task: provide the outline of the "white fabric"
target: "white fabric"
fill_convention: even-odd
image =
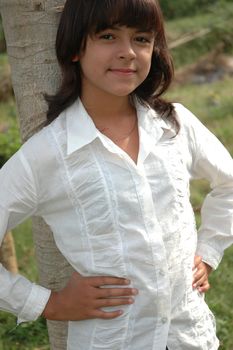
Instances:
[[[89,320],[69,323],[68,350],[164,350],[167,344],[170,350],[214,350],[218,348],[218,341],[215,334],[214,318],[200,294],[192,288],[194,254],[198,252],[214,269],[218,266],[224,251],[233,241],[233,162],[231,157],[219,142],[189,111],[179,104],[175,105],[181,126],[179,134],[175,137],[175,132],[169,122],[163,120],[151,109],[137,105],[137,110],[140,140],[140,148],[137,166],[128,155],[97,130],[81,103],[77,102],[64,112],[50,125],[32,137],[0,171],[0,236],[31,215],[42,216],[53,231],[56,243],[62,253],[76,270],[85,276],[102,275],[124,276],[131,279],[132,286],[140,290],[133,305],[122,307],[124,314],[113,320]],[[50,291],[34,285],[19,275],[13,278],[3,268],[0,272],[0,308],[13,312],[25,320],[34,319],[39,316],[47,302]],[[202,211],[202,225],[197,236],[193,211],[189,201],[189,180],[203,177],[211,182],[212,191],[205,200]]]

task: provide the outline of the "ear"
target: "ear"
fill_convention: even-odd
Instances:
[[[77,55],[73,56],[72,61],[73,62],[78,62],[79,61],[79,57],[80,56]]]

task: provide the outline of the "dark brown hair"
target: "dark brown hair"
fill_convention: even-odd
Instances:
[[[72,58],[84,49],[88,35],[96,33],[115,25],[137,28],[143,31],[153,31],[155,34],[155,45],[152,57],[151,69],[146,79],[133,93],[142,104],[148,104],[163,116],[172,119],[174,123],[178,126],[175,116],[174,109],[172,104],[161,99],[161,95],[168,89],[173,77],[173,66],[171,57],[169,53],[165,36],[163,16],[159,4],[157,0],[66,0],[58,28],[56,42],[56,52],[58,61],[62,71],[62,83],[57,93],[53,96],[45,96],[49,106],[47,117],[48,124],[57,117],[60,113],[74,102],[77,98],[81,96],[81,70],[78,62],[72,62]]]

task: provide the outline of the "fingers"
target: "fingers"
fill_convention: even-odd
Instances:
[[[96,290],[96,294],[98,298],[108,298],[126,296],[134,296],[138,294],[138,290],[134,288],[100,288]]]
[[[197,288],[199,292],[206,292],[210,289],[210,285],[208,279],[208,275],[207,273],[201,276],[196,277],[193,282],[193,288]]]
[[[122,315],[124,311],[120,310],[110,312],[106,312],[101,310],[95,310],[95,312],[93,314],[92,318],[109,319],[113,319],[118,317]]]
[[[121,278],[108,276],[99,276],[97,277],[87,277],[86,279],[89,284],[95,287],[98,287],[106,285],[129,285],[131,281],[125,278]]]
[[[109,311],[102,310],[102,308],[106,308],[115,307],[120,309],[124,305],[129,305],[134,303],[134,296],[138,295],[138,290],[134,288],[129,288],[130,280],[123,278],[108,276],[104,276],[86,277],[74,272],[71,277],[65,288],[59,293],[61,302],[59,303],[65,306],[64,307],[60,317],[61,320],[81,320],[97,318],[111,319],[118,317],[123,314],[123,310],[113,310],[109,309]]]
[[[95,301],[95,308],[111,307],[116,306],[125,305],[129,305],[134,303],[134,299],[132,298],[111,298],[109,299],[99,299]]]
[[[198,267],[202,262],[202,257],[198,255],[197,254],[194,258],[194,264],[193,269],[194,271],[197,267],[198,269]]]
[[[198,291],[202,293],[203,293],[207,292],[210,288],[210,285],[208,281],[205,281],[201,286],[197,287]]]
[[[194,266],[193,270],[195,270],[196,271],[194,275],[193,282],[193,288],[197,288],[198,291],[203,293],[209,290],[210,286],[208,279],[209,273],[210,273],[212,269],[209,265],[202,261],[202,257],[198,256],[195,256],[194,261]]]
[[[205,274],[198,273],[194,279],[193,283],[193,287],[196,288],[201,286],[205,284],[207,280],[208,283],[208,275],[204,273]]]
[[[204,263],[202,262],[203,263],[199,264],[193,277],[193,283],[197,283],[200,280],[204,278],[204,279],[208,278],[208,276]],[[203,280],[202,283],[204,282]]]

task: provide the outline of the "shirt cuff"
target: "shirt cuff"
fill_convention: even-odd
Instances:
[[[25,304],[19,315],[18,314],[17,324],[19,324],[23,322],[34,321],[41,315],[49,299],[51,292],[52,291],[41,286],[34,284],[32,284],[32,288],[28,298],[27,299]]]
[[[217,268],[221,261],[223,256],[224,255],[212,247],[205,243],[199,242],[198,243],[196,253],[198,255],[202,257],[202,261],[206,263],[211,266],[214,270],[217,269]]]

